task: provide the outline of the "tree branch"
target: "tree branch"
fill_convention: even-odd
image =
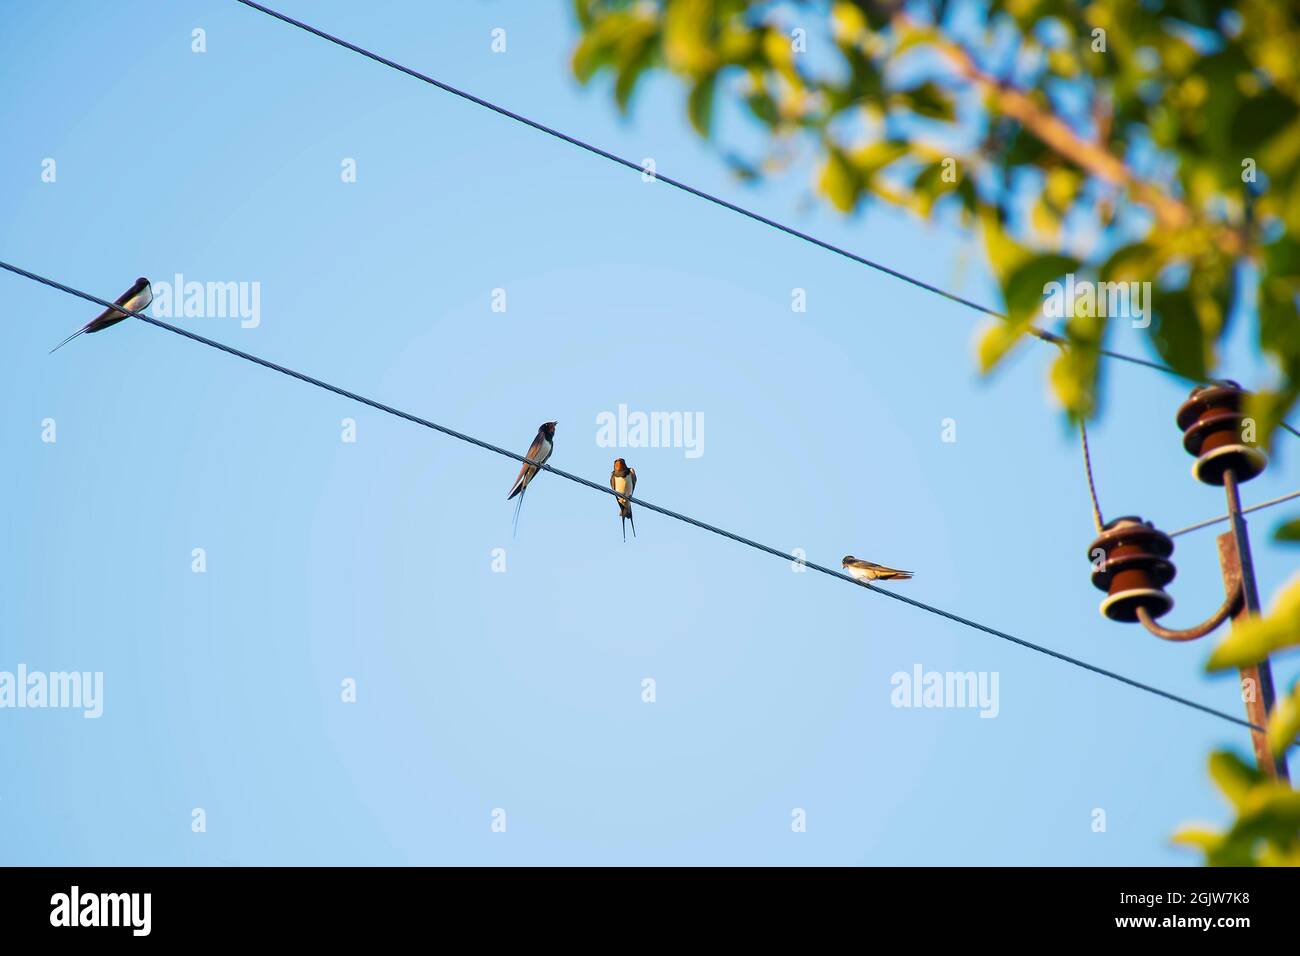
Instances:
[[[1045,110],[1027,93],[998,80],[981,69],[967,50],[958,44],[933,34],[929,43],[957,74],[983,91],[992,101],[999,112],[1015,120],[1027,131],[1059,156],[1104,182],[1127,189],[1131,197],[1154,212],[1159,228],[1171,230],[1185,230],[1197,224],[1197,215],[1188,205],[1138,176],[1121,160],[1099,143],[1085,139],[1060,118]],[[1244,255],[1247,247],[1242,233],[1229,227],[1219,227],[1216,242],[1222,250],[1233,256]],[[901,30],[924,29],[900,14],[895,20]]]

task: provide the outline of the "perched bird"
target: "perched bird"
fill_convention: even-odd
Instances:
[[[526,454],[527,461],[523,463],[509,494],[507,500],[520,496],[514,515],[514,526],[516,530],[520,511],[527,486],[539,470],[539,466],[546,463],[553,451],[553,444],[557,422],[546,422],[539,427],[538,432]]]
[[[152,300],[152,291],[149,281],[145,278],[141,277],[124,293],[115,300],[115,304],[137,312],[147,308]],[[81,334],[99,332],[131,316],[111,308],[104,311],[51,350],[51,354]]]
[[[912,572],[895,569],[856,558],[850,554],[842,559],[842,566],[852,578],[865,581],[888,580],[905,580],[914,577]]]
[[[626,541],[626,523],[631,520],[634,537],[636,537],[635,526],[630,502],[628,497],[634,494],[637,479],[635,470],[628,467],[623,458],[617,458],[614,462],[614,467],[610,479],[610,486],[616,493],[616,501],[618,505],[623,531],[623,540]]]

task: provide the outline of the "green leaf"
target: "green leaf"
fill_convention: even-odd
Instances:
[[[819,188],[838,210],[845,213],[851,212],[855,208],[862,189],[862,183],[855,168],[840,149],[832,146],[828,151],[826,160],[822,168],[818,183]]]
[[[1063,213],[1069,209],[1077,197],[1083,183],[1083,179],[1078,172],[1069,167],[1060,166],[1053,169],[1045,175],[1044,194],[1051,207],[1058,212]]]
[[[1209,769],[1210,775],[1224,795],[1233,805],[1239,809],[1248,804],[1253,788],[1263,780],[1262,775],[1254,768],[1245,763],[1238,755],[1229,751],[1216,751],[1209,757]]]
[[[746,101],[751,113],[768,127],[774,127],[778,125],[780,118],[778,109],[774,99],[765,91],[761,90],[747,96]]]
[[[1300,355],[1300,309],[1297,305],[1297,293],[1300,288],[1300,280],[1286,278],[1273,272],[1269,267],[1260,276],[1257,289],[1257,305],[1259,316],[1259,339],[1261,347],[1284,359]]]
[[[571,67],[575,76],[580,83],[586,84],[598,70],[609,63],[611,58],[610,50],[603,37],[594,31],[584,35],[574,50],[571,61]]]
[[[1270,277],[1295,279],[1300,277],[1300,239],[1288,234],[1284,234],[1276,240],[1263,248],[1267,272]]]
[[[983,238],[990,267],[1004,288],[1011,274],[1024,262],[1033,255],[1032,251],[1011,237],[1007,230],[1000,208],[982,207],[980,218]]]
[[[919,116],[945,121],[952,121],[955,117],[954,101],[950,92],[932,81],[927,81],[911,89],[900,91],[893,97],[894,102],[904,105]]]
[[[628,22],[626,32],[617,38],[613,56],[617,63],[614,93],[616,103],[620,111],[626,112],[637,83],[643,72],[654,62],[655,48],[655,33],[653,25],[630,18],[625,18]]]
[[[706,138],[710,135],[717,73],[711,73],[698,79],[691,89],[688,99],[688,114],[691,124],[700,135]]]
[[[1300,543],[1300,518],[1294,518],[1276,528],[1273,536],[1275,541],[1287,543]]]
[[[1051,253],[1026,256],[1008,273],[1003,288],[1009,320],[1015,325],[1027,324],[1040,316],[1064,318],[1069,315],[1069,304],[1064,302],[1064,288],[1057,280],[1079,269],[1080,261],[1072,256]],[[1053,302],[1060,302],[1063,307],[1061,314],[1054,316],[1045,311],[1045,306]]]
[[[1210,773],[1238,815],[1226,833],[1220,833],[1203,826],[1184,827],[1172,838],[1175,843],[1200,849],[1205,855],[1206,864],[1214,866],[1284,865],[1300,860],[1300,796],[1286,785],[1265,777],[1235,754],[1221,750],[1210,756]]]
[[[1256,664],[1274,652],[1290,647],[1300,646],[1300,574],[1292,578],[1267,614],[1259,617],[1253,617],[1234,625],[1233,631],[1213,652],[1205,668],[1211,671]]]
[[[1106,282],[1132,282],[1155,281],[1162,264],[1162,257],[1155,246],[1145,241],[1126,245],[1114,251],[1102,265],[1099,271],[1100,280]]]
[[[675,70],[690,75],[698,75],[716,70],[719,64],[714,49],[713,25],[715,13],[713,0],[679,0],[665,5],[663,12],[664,53],[668,63]]]
[[[1152,296],[1153,321],[1149,332],[1158,351],[1165,361],[1181,373],[1193,379],[1206,378],[1211,364],[1210,350],[1197,317],[1192,294],[1189,289],[1156,289]]]
[[[1289,695],[1279,698],[1268,724],[1268,738],[1271,751],[1276,756],[1281,756],[1300,735],[1300,684],[1296,684]]]
[[[1256,441],[1266,448],[1270,448],[1279,423],[1284,420],[1297,398],[1297,392],[1262,389],[1247,394],[1244,409],[1246,416],[1254,421],[1256,426]]]
[[[799,88],[804,86],[794,64],[794,55],[790,36],[778,29],[765,29],[762,38],[762,51],[768,62],[792,87]]]
[[[1077,268],[1079,264],[1076,258],[1055,254],[1036,254],[1009,236],[993,210],[987,210],[982,217],[984,239],[990,263],[1002,286],[1008,319],[999,326],[989,326],[977,342],[977,355],[982,373],[986,373],[996,366],[1022,337],[1023,330],[1042,314],[1044,304],[1048,299],[1046,287],[1048,283]]]
[[[1092,417],[1096,409],[1096,386],[1100,371],[1100,346],[1108,319],[1101,315],[1087,316],[1078,315],[1072,318],[1067,325],[1068,348],[1063,350],[1053,363],[1049,378],[1057,400],[1073,420],[1078,421]]]
[[[908,152],[909,145],[903,141],[889,139],[876,141],[852,151],[848,156],[865,181]]]
[[[996,320],[986,325],[977,340],[976,350],[978,363],[981,373],[986,374],[996,367],[1011,349],[1021,341],[1022,335],[1018,328],[1003,320]]]
[[[1209,854],[1217,850],[1224,843],[1224,836],[1204,826],[1189,826],[1181,829],[1175,833],[1171,840],[1175,844],[1193,847]]]
[[[592,19],[589,0],[573,0],[572,4],[575,17],[579,25],[584,31],[590,27],[592,23]]]
[[[1289,97],[1274,89],[1268,89],[1263,94],[1248,99],[1235,110],[1231,119],[1229,141],[1243,156],[1250,155],[1285,129],[1297,117],[1297,104]]]
[[[1220,834],[1204,827],[1188,827],[1177,832],[1172,839],[1173,844],[1187,846],[1201,850],[1205,855],[1206,864],[1212,866],[1246,867],[1254,865],[1256,861],[1250,845],[1242,841],[1232,841],[1224,834]]]
[[[1229,841],[1253,843],[1262,839],[1278,845],[1285,845],[1295,841],[1300,830],[1300,793],[1270,781],[1257,786],[1243,807],[1239,808],[1241,814],[1229,833]]]
[[[923,167],[912,182],[912,190],[917,208],[922,215],[928,216],[937,200],[944,195],[959,188],[959,176],[945,177],[946,168],[944,160],[938,160]]]
[[[858,42],[867,29],[867,23],[863,11],[856,5],[846,2],[834,2],[831,8],[831,16],[832,26],[836,37],[843,42],[854,43]]]
[[[1045,197],[1040,197],[1032,205],[1030,215],[1030,221],[1039,236],[1053,243],[1059,235],[1061,222],[1059,211],[1050,204]]]
[[[1039,139],[1018,126],[1014,126],[1011,131],[1005,153],[1002,158],[1002,165],[1008,169],[1021,166],[1036,166],[1049,161],[1052,155],[1048,147]]]

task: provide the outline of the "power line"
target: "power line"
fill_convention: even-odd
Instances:
[[[1241,513],[1243,514],[1259,511],[1290,500],[1300,498],[1300,490],[1242,509]],[[1193,531],[1202,529],[1230,519],[1231,515],[1223,515],[1218,517],[1206,520],[1168,533],[1170,538],[1179,536]]]
[[[1091,458],[1086,424],[1081,417],[1079,423],[1084,465],[1095,528],[1099,535],[1104,529],[1104,524],[1098,501]]]
[[[557,129],[399,63],[344,39],[251,0],[236,0],[244,5],[425,83],[612,162],[638,172],[646,172],[642,165]],[[824,240],[657,171],[652,174],[654,178],[684,192],[833,253],[991,317],[1007,320],[1006,314]],[[1192,382],[1203,383],[1214,381],[1187,375],[1167,365],[1103,348],[1098,353],[1107,357],[1160,371]],[[1068,342],[1065,338],[1049,331],[1030,326],[1023,331],[1045,342],[1062,346]]]
[[[829,567],[812,562],[703,521],[632,496],[624,496],[637,506],[691,525],[791,563],[796,563],[919,609],[1185,706],[1252,730],[1262,729],[1250,722],[1129,677],[1070,656],[954,613],[856,579]],[[0,267],[12,273],[99,305],[134,317],[149,324],[418,425],[522,463],[528,461],[526,457],[480,439],[251,354],[71,287],[0,260]],[[544,463],[540,469],[604,494],[618,497],[613,489]]]
[[[1086,425],[1081,419],[1079,423],[1081,436],[1082,454],[1094,523],[1098,534],[1104,530],[1104,523],[1099,506],[1094,477]],[[1259,511],[1300,497],[1300,490],[1242,509],[1242,514]],[[1208,527],[1218,523],[1230,520],[1231,516],[1226,514],[1168,533],[1171,538]],[[1291,426],[1281,423],[1291,431],[1295,431]]]

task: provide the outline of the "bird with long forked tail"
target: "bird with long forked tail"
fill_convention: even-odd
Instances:
[[[115,305],[138,312],[148,307],[152,300],[152,292],[149,280],[140,276],[130,288],[115,300]],[[61,348],[73,339],[84,333],[95,333],[108,328],[130,317],[128,313],[109,308],[104,311],[52,349],[51,354]]]
[[[519,496],[519,501],[516,506],[513,522],[514,531],[517,532],[518,519],[527,487],[540,468],[548,460],[552,453],[557,422],[546,422],[540,426],[536,435],[526,454],[526,458],[508,495],[507,501]]]
[[[848,554],[842,560],[842,567],[852,577],[858,580],[870,582],[880,580],[905,580],[910,579],[914,576],[912,572],[895,569],[860,559]]]
[[[635,526],[629,497],[633,495],[637,480],[635,469],[629,468],[623,458],[617,458],[614,462],[613,470],[610,480],[610,488],[616,492],[615,498],[618,505],[623,531],[623,540],[626,541],[626,523],[631,522],[634,538],[636,537]]]

